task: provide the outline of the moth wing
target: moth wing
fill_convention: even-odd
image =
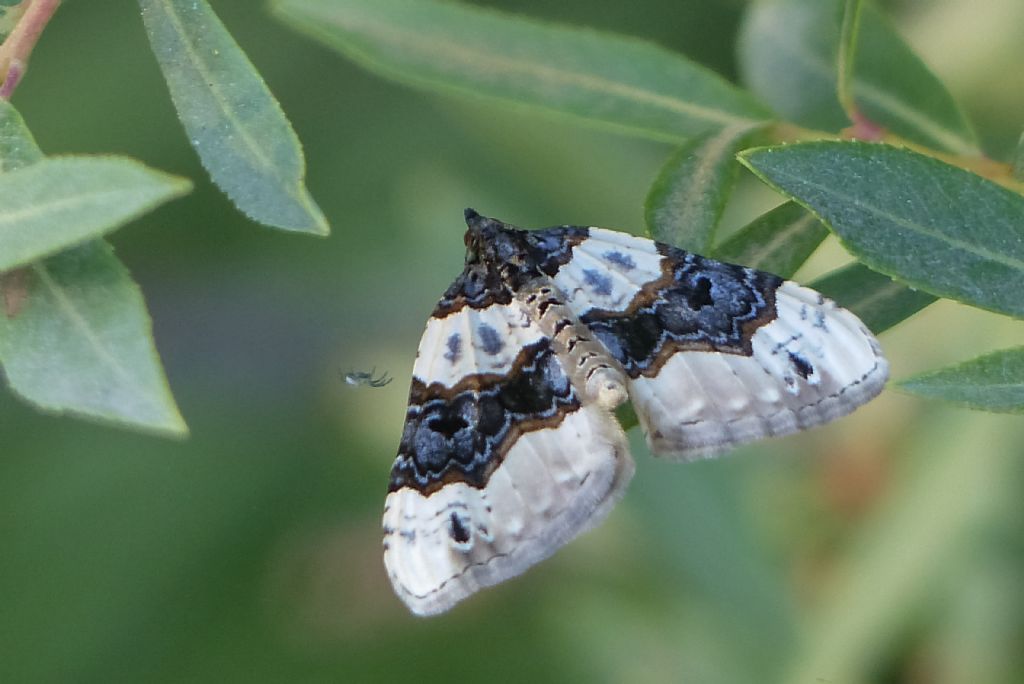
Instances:
[[[889,368],[874,337],[857,317],[813,290],[759,271],[711,260],[645,239],[591,227],[589,237],[574,247],[571,260],[553,278],[568,295],[574,311],[626,370],[630,398],[653,454],[686,460],[717,455],[737,445],[768,436],[789,434],[844,416],[882,391]]]
[[[633,464],[623,432],[607,410],[583,403],[547,338],[516,301],[476,309],[468,306],[429,320],[416,361],[405,430],[393,471],[384,514],[384,562],[396,593],[415,614],[439,614],[476,591],[520,574],[605,517],[632,476]]]

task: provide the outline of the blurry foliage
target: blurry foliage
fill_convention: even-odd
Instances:
[[[540,568],[433,621],[413,621],[390,595],[379,559],[379,505],[403,410],[400,384],[372,391],[340,382],[339,367],[380,368],[404,376],[425,314],[460,265],[460,209],[467,204],[522,225],[567,223],[646,228],[657,238],[807,279],[861,316],[879,333],[930,307],[882,339],[903,391],[992,411],[1018,414],[1024,407],[1024,348],[1019,347],[1024,234],[1018,119],[962,84],[950,92],[901,37],[912,24],[956,36],[956,3],[900,4],[893,23],[882,9],[852,0],[609,3],[514,0],[469,5],[427,0],[272,0],[273,14],[301,31],[294,35],[246,0],[214,2],[223,24],[203,0],[65,4],[47,27],[38,49],[16,39],[35,3],[0,0],[0,77],[19,105],[0,103],[0,361],[13,393],[43,408],[170,435],[193,434],[183,443],[38,414],[6,394],[0,396],[0,585],[0,679],[7,681],[327,681],[452,680],[1013,682],[1024,679],[1024,522],[1022,428],[1015,416],[967,412],[890,393],[832,428],[742,449],[736,457],[686,466],[644,462],[619,514]],[[304,34],[389,77],[466,100],[387,86],[304,39]],[[329,216],[336,235],[327,241],[256,229],[245,217],[269,226],[325,236]],[[189,198],[156,208],[188,188],[188,182],[145,167],[136,158],[196,181]],[[1019,40],[990,40],[1018,52],[992,55],[991,64],[1020,63]],[[1020,86],[1008,77],[990,101],[1006,104]],[[1023,15],[1007,3],[1003,23],[1009,36]],[[827,228],[859,262],[845,265]],[[790,202],[756,185],[744,165]],[[966,114],[953,95],[971,91]],[[310,169],[291,125],[303,133]],[[30,51],[32,72],[18,84]]]

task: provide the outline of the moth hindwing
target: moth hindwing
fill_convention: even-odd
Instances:
[[[443,295],[427,325],[417,353],[404,431],[391,477],[384,515],[384,563],[397,594],[415,614],[441,613],[479,589],[512,578],[602,520],[621,495],[635,467],[624,435],[611,412],[629,397],[651,450],[655,455],[684,460],[714,456],[745,442],[805,429],[847,414],[882,391],[889,369],[875,338],[853,314],[814,291],[770,274],[709,259],[653,241],[605,229],[565,226],[527,232],[467,210],[466,267]]]

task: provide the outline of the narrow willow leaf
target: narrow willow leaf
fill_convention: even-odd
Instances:
[[[149,39],[188,137],[212,179],[246,215],[258,222],[283,229],[326,235],[329,231],[328,222],[304,186],[305,162],[299,141],[279,105],[256,70],[205,0],[139,0]]]
[[[845,0],[838,47],[837,64],[837,98],[850,120],[855,122],[858,117],[853,91],[854,64],[859,33],[860,16],[862,5],[861,0]]]
[[[751,131],[750,127],[731,127],[693,139],[666,163],[648,194],[645,204],[645,217],[650,234],[660,241],[703,254],[708,252],[718,223],[734,184],[738,167],[735,160],[735,153],[742,148]]]
[[[168,387],[152,338],[148,314],[138,288],[106,243],[98,240],[45,260],[0,275],[0,293],[4,302],[0,317],[0,360],[8,383],[16,394],[46,410],[88,416],[173,435],[188,433]],[[41,161],[44,157],[14,107],[0,100],[0,175]]]
[[[13,319],[0,314],[0,358],[11,388],[29,402],[51,411],[72,413],[171,435],[183,435],[188,432],[170,393],[151,339],[151,325],[139,290],[108,245],[98,240],[30,265],[26,301]]]
[[[794,202],[787,202],[757,218],[714,249],[712,253],[715,258],[773,273],[789,279],[811,255],[828,235],[828,231],[818,218]]]
[[[850,142],[817,142],[749,150],[740,159],[768,184],[812,210],[837,234],[846,247],[869,267],[926,292],[1001,313],[1024,318],[1024,197],[976,175],[911,151],[878,144]]]
[[[916,395],[928,398],[940,399],[970,408],[1003,413],[1024,413],[1024,346],[999,351],[953,366],[913,376],[896,383],[897,387]]]
[[[0,42],[3,42],[12,31],[20,18],[23,15],[29,4],[27,0],[0,0]]]
[[[739,40],[739,63],[744,82],[783,117],[802,125],[834,132],[848,125],[848,119],[837,99],[837,47],[840,41],[842,0],[765,0],[749,4]],[[883,15],[868,3],[861,13],[852,90],[859,110],[870,120],[911,141],[940,150],[967,156],[979,155],[977,139],[968,121],[945,87],[907,45]]]
[[[275,0],[273,7],[284,20],[381,74],[419,85],[515,102],[620,128],[634,134],[676,141],[713,129],[762,124],[771,116],[756,101],[712,72],[676,54],[639,40],[585,29],[548,24],[469,5],[429,0]]]
[[[110,157],[66,157],[44,159],[28,166],[0,175],[0,272],[19,266],[107,233],[172,198],[187,193],[191,186],[187,180],[152,170],[131,159]]]
[[[37,162],[43,158],[42,154],[17,110],[8,101],[0,100],[0,174]]]
[[[900,466],[884,486],[889,495],[874,505],[843,555],[834,559],[829,589],[802,621],[804,638],[791,656],[791,670],[775,680],[787,682],[878,682],[879,663],[892,662],[893,646],[921,627],[921,616],[945,604],[964,587],[962,573],[970,558],[984,550],[1007,556],[1007,538],[992,534],[991,521],[1005,518],[1005,511],[1019,511],[1019,457],[1022,432],[1018,424],[996,415],[958,415],[943,414],[911,441],[910,454],[901,454]],[[1016,572],[1010,576],[1018,587],[1020,582]]]
[[[909,288],[858,263],[854,263],[834,271],[811,283],[810,286],[852,311],[877,335],[905,320],[934,302],[937,298],[930,294]]]
[[[1019,181],[1024,181],[1024,133],[1022,133],[1016,149],[1013,164],[1013,177]]]

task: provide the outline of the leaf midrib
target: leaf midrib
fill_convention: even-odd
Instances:
[[[130,372],[118,362],[118,358],[108,352],[100,338],[89,323],[79,312],[76,306],[65,293],[63,288],[51,277],[45,265],[41,262],[31,265],[33,269],[75,329],[81,334],[100,361],[104,363],[126,385],[136,387],[137,391],[136,396],[144,399],[150,412],[160,413],[159,406],[148,393],[139,390],[140,386]]]
[[[958,248],[987,260],[1002,264],[1019,271],[1024,271],[1024,261],[994,252],[963,240],[930,230],[921,224],[887,213],[871,204],[866,203],[860,198],[846,194],[831,187],[775,168],[773,172],[775,176],[799,183],[841,200],[854,207],[922,235]]]
[[[265,155],[255,139],[250,135],[248,130],[235,115],[217,80],[207,67],[192,42],[188,39],[190,35],[171,0],[155,0],[158,4],[164,7],[167,17],[176,27],[190,61],[203,77],[201,81],[207,85],[208,89],[221,112],[241,138],[247,148],[257,160],[268,176],[275,178],[286,194],[304,207],[297,184],[293,187],[291,179],[280,174],[278,165]]]
[[[475,72],[490,68],[508,73],[522,73],[553,85],[573,85],[592,92],[609,94],[656,106],[694,118],[725,126],[740,126],[751,127],[763,124],[765,120],[753,119],[731,114],[721,109],[715,109],[691,103],[646,89],[598,77],[587,73],[554,68],[535,62],[519,61],[464,47],[451,40],[441,40],[416,32],[396,30],[392,26],[363,17],[358,21],[350,17],[339,18],[327,13],[324,18],[352,31],[360,31],[377,37],[381,42],[413,50],[421,55],[434,56],[440,53],[454,62],[466,64]],[[316,18],[306,14],[314,30],[321,31],[320,27],[315,25]]]

